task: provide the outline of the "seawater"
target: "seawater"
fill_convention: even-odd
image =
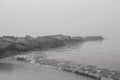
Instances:
[[[54,49],[47,51],[43,52],[46,54],[48,59],[52,59],[63,60],[70,61],[76,63],[77,63],[85,65],[91,65],[96,66],[96,67],[101,69],[105,68],[116,71],[120,71],[120,46],[119,42],[120,40],[118,39],[109,39],[105,38],[105,40],[101,41],[90,41],[71,46],[62,48],[60,49]]]

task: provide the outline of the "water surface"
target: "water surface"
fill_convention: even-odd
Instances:
[[[43,52],[48,55],[46,56],[50,59],[64,60],[71,61],[82,64],[87,65],[93,65],[98,67],[99,68],[108,68],[108,69],[117,71],[119,70],[120,72],[120,61],[119,63],[120,59],[120,48],[119,39],[114,39],[115,38],[111,39],[106,39],[102,41],[91,41],[83,43],[78,44],[75,46],[76,45],[69,47],[67,47],[59,49],[56,50],[56,49],[48,51]]]

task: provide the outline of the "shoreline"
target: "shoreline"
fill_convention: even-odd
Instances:
[[[84,66],[80,64],[75,64],[68,61],[64,61],[52,60],[47,59],[43,54],[35,55],[37,54],[28,54],[32,51],[35,51],[40,50],[38,51],[53,49],[61,47],[68,46],[75,44],[80,43],[91,41],[102,41],[104,38],[101,36],[94,36],[80,37],[78,36],[74,37],[63,35],[51,35],[49,36],[40,36],[35,38],[30,36],[21,37],[7,36],[0,37],[0,50],[1,56],[0,54],[1,59],[4,58],[10,57],[14,59],[27,62],[31,64],[45,65],[53,68],[60,69],[63,71],[65,71],[75,73],[77,74],[86,76],[91,77],[97,79],[103,80],[103,79],[107,77],[102,76],[101,78],[101,73],[99,76],[97,71],[96,67],[90,65],[86,66]],[[106,80],[108,80],[107,78]]]
[[[94,67],[96,66],[89,65],[85,66],[87,65],[75,64],[69,61],[63,61],[55,60],[47,59],[41,55],[44,55],[42,54],[29,54],[25,55],[18,55],[11,58],[13,59],[26,62],[34,65],[44,65],[44,66],[53,68],[58,69],[60,70],[69,72],[74,73],[78,75],[80,75],[95,79],[100,80],[120,80],[120,73],[116,71],[111,71],[107,69],[101,69]]]
[[[6,58],[0,61],[2,68],[0,68],[1,69],[0,72],[1,70],[0,75],[1,73],[0,78],[1,76],[0,80],[93,80],[93,79],[83,76],[77,75],[73,73],[66,72],[56,69],[53,68],[48,66],[42,65],[32,65],[27,62],[19,61],[8,58]]]

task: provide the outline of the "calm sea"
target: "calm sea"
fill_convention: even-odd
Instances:
[[[92,41],[78,44],[73,46],[60,49],[56,50],[46,51],[44,52],[46,53],[48,58],[52,59],[67,60],[79,63],[85,65],[93,65],[99,68],[107,68],[111,70],[115,70],[117,71],[119,70],[120,72],[120,41],[119,43],[120,39],[114,38],[105,38],[105,40],[101,41]]]

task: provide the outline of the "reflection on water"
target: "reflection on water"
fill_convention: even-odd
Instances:
[[[0,80],[92,80],[92,79],[82,76],[66,72],[62,72],[64,71],[54,69],[41,66],[38,66],[32,65],[22,62],[10,60],[2,60],[4,61],[0,61],[1,62],[0,65]]]

